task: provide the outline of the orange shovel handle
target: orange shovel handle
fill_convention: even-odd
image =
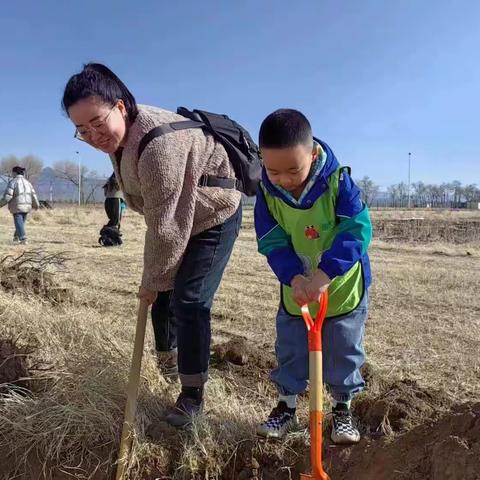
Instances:
[[[308,335],[309,351],[322,351],[321,340],[321,332],[323,324],[328,307],[328,294],[326,290],[320,294],[319,301],[319,307],[315,321],[313,319],[310,313],[308,304],[306,304],[301,307],[302,315],[308,331]]]
[[[301,308],[302,315],[307,327],[309,331],[313,329],[317,331],[321,330],[322,325],[327,311],[328,305],[328,293],[329,292],[325,291],[320,294],[318,302],[319,304],[319,309],[317,313],[315,321],[313,319],[310,313],[308,304],[303,305]]]
[[[319,307],[315,322],[310,313],[308,305],[301,306],[302,313],[308,332],[309,364],[310,388],[310,434],[311,442],[310,452],[311,458],[312,474],[301,474],[301,480],[311,479],[320,480],[329,480],[328,474],[324,471],[322,461],[322,449],[323,431],[322,427],[323,417],[323,390],[322,367],[322,327],[328,307],[328,294],[326,290],[319,296]]]

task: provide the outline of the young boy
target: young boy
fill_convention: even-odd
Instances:
[[[308,354],[307,331],[299,308],[304,304],[309,303],[313,314],[321,292],[328,289],[329,305],[323,328],[323,375],[333,399],[331,439],[336,443],[357,443],[360,439],[360,434],[353,421],[350,408],[351,398],[365,386],[359,370],[364,361],[363,339],[364,325],[367,315],[368,289],[371,279],[367,250],[371,237],[372,229],[367,207],[362,203],[360,191],[347,172],[348,168],[341,168],[331,149],[324,143],[313,138],[311,127],[306,117],[296,110],[282,109],[272,113],[263,122],[260,129],[259,141],[264,167],[255,207],[255,223],[259,252],[267,257],[270,266],[281,283],[281,301],[276,320],[277,337],[276,344],[277,367],[272,371],[271,377],[279,392],[278,404],[272,411],[267,420],[258,427],[257,433],[263,436],[280,438],[297,425],[296,412],[297,395],[306,389],[308,378]]]

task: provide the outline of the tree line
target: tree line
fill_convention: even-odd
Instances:
[[[461,185],[463,184],[456,180],[449,183],[435,184],[427,184],[421,181],[412,183],[410,191],[410,206],[415,207],[429,207],[458,208],[473,203],[480,202],[480,188],[475,184]],[[58,180],[72,184],[78,190],[79,181],[81,185],[80,199],[82,204],[94,201],[96,191],[104,185],[106,178],[100,175],[94,170],[90,170],[82,164],[80,171],[76,162],[68,160],[54,162],[53,167],[54,175]],[[366,176],[356,182],[362,191],[363,200],[370,206],[401,207],[408,207],[408,185],[403,182],[391,185],[387,188],[387,192],[380,192],[379,187],[370,177]],[[26,178],[33,183],[40,177],[44,168],[43,161],[34,155],[29,155],[22,157],[11,155],[0,159],[0,179],[6,182],[11,178],[13,166],[19,165],[26,169]]]
[[[471,204],[480,203],[480,188],[475,184],[462,185],[460,181],[456,180],[449,183],[435,184],[427,184],[421,181],[413,182],[410,189],[410,205],[414,207],[427,208],[459,208],[471,206]],[[380,196],[379,186],[374,183],[367,175],[356,182],[362,191],[363,200],[370,206],[401,207],[404,208],[408,206],[409,191],[408,186],[405,182],[391,185],[387,188],[386,194],[384,193]]]

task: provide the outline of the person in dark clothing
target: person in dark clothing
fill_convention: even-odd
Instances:
[[[123,194],[113,173],[109,178],[103,187],[105,195],[105,201],[104,203],[105,211],[109,220],[107,224],[108,227],[113,227],[120,228],[121,219],[124,208]]]

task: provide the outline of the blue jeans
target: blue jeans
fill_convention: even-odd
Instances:
[[[172,291],[165,291],[163,292],[158,292],[157,298],[152,305],[151,312],[152,323],[154,334],[156,352],[168,352],[177,349],[176,321],[172,311],[171,304]]]
[[[156,349],[160,351],[168,351],[177,347],[179,376],[183,386],[201,387],[207,380],[210,354],[211,328],[211,309],[214,296],[219,285],[240,229],[242,217],[242,210],[240,206],[236,213],[223,224],[213,227],[191,238],[188,244],[180,267],[176,277],[173,292],[160,292],[152,308],[152,321],[154,330]]]
[[[363,389],[365,385],[359,370],[364,362],[363,338],[365,321],[368,315],[368,296],[365,292],[363,299],[355,310],[348,314],[331,318],[325,320],[322,330],[323,366],[323,380],[335,400],[342,402],[350,401],[354,395]],[[308,343],[306,326],[302,317],[291,316],[280,306],[277,316],[276,325],[277,333],[276,346],[277,366],[272,372],[271,377],[281,395],[295,395],[303,392],[307,386],[308,378]]]
[[[28,213],[14,213],[13,216],[15,228],[14,239],[17,239],[21,241],[26,239],[25,225],[27,214]]]

